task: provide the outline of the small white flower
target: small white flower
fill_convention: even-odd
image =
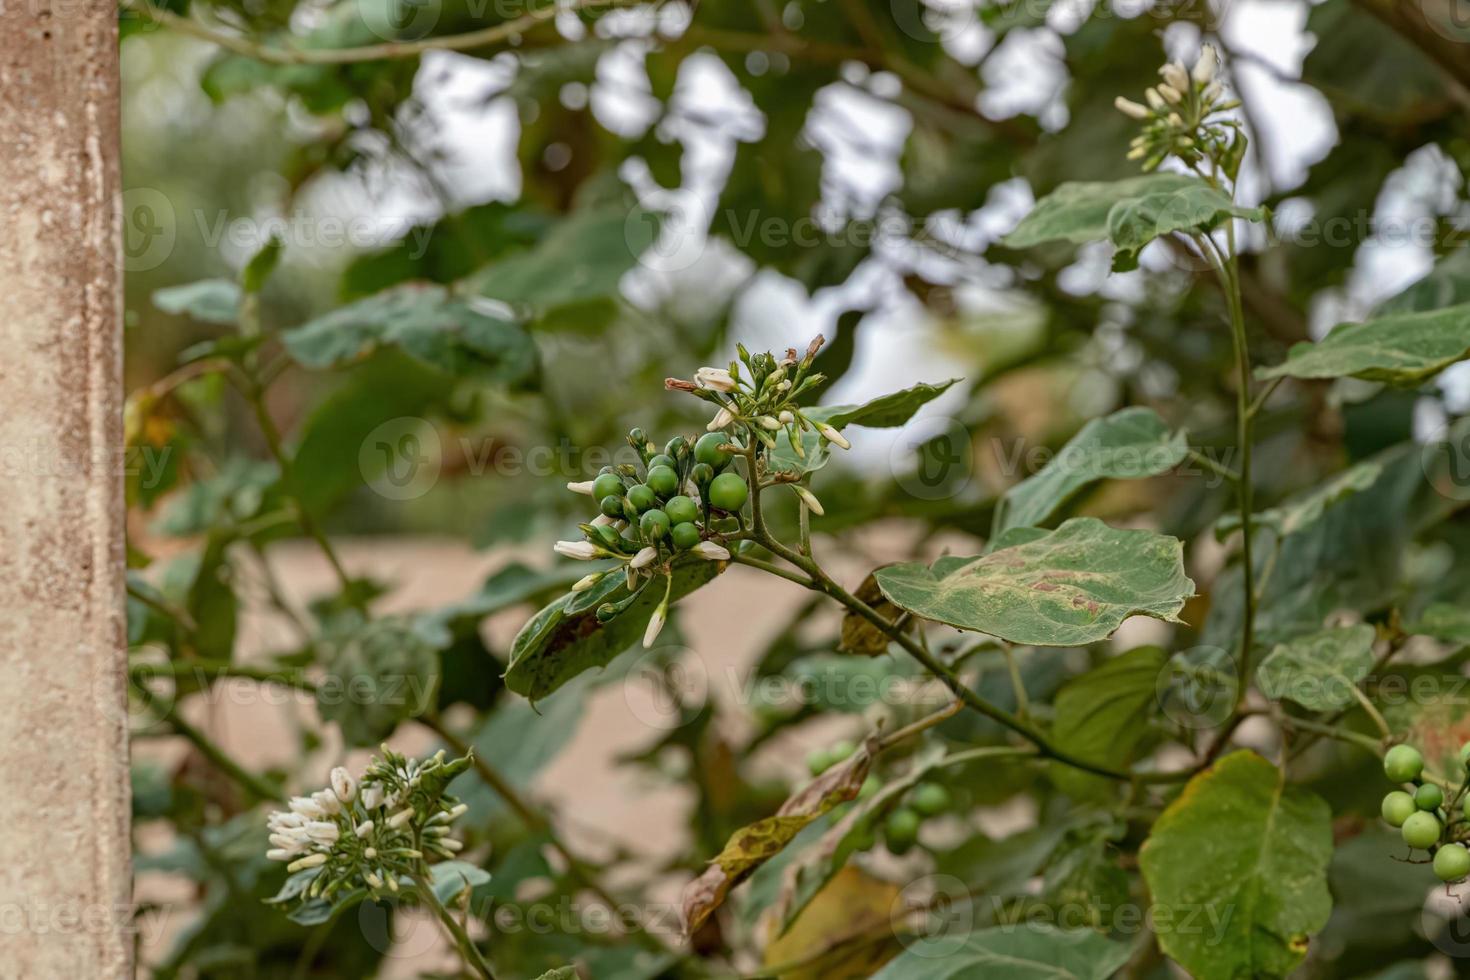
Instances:
[[[735,416],[733,412],[727,407],[721,407],[713,419],[707,426],[707,431],[717,431],[726,427],[734,420]]]
[[[336,823],[321,821],[313,821],[306,826],[305,832],[310,839],[316,843],[329,845],[334,843],[338,840],[340,831]]]
[[[1143,120],[1149,118],[1151,114],[1147,107],[1120,96],[1115,98],[1114,105],[1121,112],[1135,119]]]
[[[594,481],[590,480],[589,481],[573,482],[569,482],[565,485],[570,492],[588,496],[592,496],[594,492]]]
[[[331,789],[323,789],[312,794],[312,798],[328,817],[335,815],[341,810],[341,802]]]
[[[813,514],[820,516],[824,515],[824,510],[818,498],[807,488],[803,486],[793,484],[792,487],[796,494]]]
[[[400,829],[405,826],[412,820],[414,813],[413,808],[406,808],[390,816],[388,823],[389,827],[395,829]]]
[[[1188,90],[1190,86],[1190,79],[1188,74],[1180,64],[1173,62],[1168,62],[1159,69],[1159,73],[1167,84],[1177,91],[1182,92]]]
[[[629,567],[634,568],[642,568],[647,566],[654,562],[658,556],[658,552],[656,548],[652,547],[645,547],[634,556],[629,563]]]
[[[1164,100],[1170,104],[1177,105],[1183,101],[1183,96],[1181,92],[1172,86],[1167,84],[1162,84],[1157,88]]]
[[[363,879],[368,883],[371,888],[377,889],[383,887],[383,881],[378,875],[372,872],[366,872]]]
[[[368,820],[357,825],[354,832],[356,837],[360,839],[364,839],[370,835],[375,828],[375,824],[373,820]]]
[[[834,427],[824,422],[816,422],[815,426],[823,438],[842,449],[847,450],[851,448],[850,442]]]
[[[557,541],[554,546],[553,550],[562,556],[578,560],[591,560],[599,557],[599,550],[588,541]]]
[[[288,865],[287,870],[293,872],[321,866],[326,863],[328,859],[328,855],[323,853],[316,853],[301,858]]]
[[[1213,81],[1218,67],[1218,53],[1213,45],[1205,44],[1200,56],[1193,68],[1192,77],[1195,82],[1201,85],[1206,85]]]
[[[708,560],[729,560],[731,556],[729,551],[725,547],[715,542],[706,540],[698,543],[690,549],[691,553]]]
[[[289,802],[289,807],[295,814],[308,819],[322,819],[329,815],[313,797],[294,797]]]
[[[656,609],[647,626],[643,639],[643,647],[648,650],[656,640],[664,625],[667,614],[667,605],[661,603]]]
[[[296,836],[280,832],[269,835],[269,841],[274,847],[299,853],[304,847],[306,841]]]
[[[335,767],[330,774],[330,780],[333,791],[339,800],[343,803],[350,803],[356,798],[357,790],[357,783],[344,767]]]
[[[367,810],[375,809],[382,804],[384,793],[380,784],[374,783],[363,787],[360,793],[360,803]]]
[[[304,826],[307,818],[293,811],[275,811],[268,816],[267,823],[269,830],[282,830],[288,828],[298,828]]]
[[[604,576],[605,572],[597,572],[586,575],[573,584],[571,587],[572,592],[581,592],[591,588],[599,582]]]
[[[714,367],[701,367],[695,373],[695,381],[704,387],[723,392],[732,392],[736,386],[734,379],[728,370]]]

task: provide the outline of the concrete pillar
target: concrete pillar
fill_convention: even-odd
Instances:
[[[0,653],[0,978],[109,980],[131,976],[128,750],[124,696],[125,643],[121,393],[121,252],[119,233],[119,118],[116,5],[98,0],[0,0],[0,333]]]

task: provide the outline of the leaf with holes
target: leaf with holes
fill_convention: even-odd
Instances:
[[[973,630],[1021,644],[1043,646],[1074,646],[1094,642],[1111,635],[1126,618],[1139,613],[1174,622],[1185,602],[1194,592],[1194,582],[1184,573],[1180,540],[1144,530],[1119,530],[1089,517],[1066,521],[1054,532],[1019,527],[1006,533],[991,553],[977,557],[945,557],[931,567],[915,562],[880,568],[875,574],[884,593],[892,602],[916,615],[964,630]]]

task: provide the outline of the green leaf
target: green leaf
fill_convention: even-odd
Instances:
[[[472,889],[480,885],[487,884],[491,879],[491,875],[482,868],[461,860],[450,860],[432,866],[430,870],[431,886],[436,897],[442,905],[451,906],[455,899],[467,888]]]
[[[1332,851],[1331,813],[1325,801],[1305,790],[1285,785],[1284,773],[1253,752],[1239,750],[1193,778],[1160,817],[1140,851],[1139,862],[1155,903],[1179,924],[1187,914],[1200,928],[1160,930],[1157,937],[1164,952],[1200,980],[1284,977],[1302,963],[1310,936],[1326,925],[1332,905],[1326,878]]]
[[[1192,234],[1210,231],[1232,217],[1262,222],[1267,216],[1265,208],[1238,207],[1228,195],[1204,182],[1196,180],[1187,185],[1170,189],[1153,189],[1118,203],[1108,212],[1108,235],[1117,249],[1113,261],[1114,271],[1125,271],[1136,267],[1138,253],[1153,240],[1177,232]]]
[[[438,286],[407,285],[389,289],[338,309],[283,334],[285,350],[301,365],[314,369],[326,369],[357,361],[381,347],[398,347],[418,359],[453,376],[465,376],[508,385],[520,385],[533,381],[538,371],[535,344],[517,322],[472,300],[457,299]]]
[[[1354,626],[1325,630],[1297,638],[1277,646],[1260,664],[1256,677],[1263,693],[1274,700],[1289,699],[1312,711],[1330,711],[1344,708],[1354,703],[1356,686],[1371,670],[1376,632],[1371,625],[1359,624]]]
[[[619,574],[612,574],[584,593],[568,593],[542,609],[524,625],[512,644],[505,680],[508,688],[534,702],[542,699],[585,670],[605,666],[639,640],[665,594],[661,579],[645,586],[637,599],[611,622],[600,623],[594,612],[602,601],[616,601],[625,588]],[[673,561],[670,605],[715,579],[726,563],[686,555]]]
[[[1081,646],[1107,637],[1129,616],[1140,613],[1173,622],[1195,586],[1183,570],[1181,541],[1144,530],[1118,530],[1090,517],[1067,520],[1054,532],[1020,527],[1005,534],[993,552],[977,558],[943,557],[930,568],[916,562],[890,566],[875,573],[882,591],[895,604],[919,616],[965,630],[976,630],[1020,644],[1043,646]]]
[[[1164,172],[1131,177],[1115,181],[1062,183],[1053,192],[1042,198],[1016,228],[1002,239],[1002,244],[1009,248],[1022,249],[1057,240],[1078,244],[1109,239],[1110,214],[1115,208],[1150,195],[1173,193],[1200,184],[1198,178],[1174,173]]]
[[[1041,526],[1073,495],[1089,484],[1102,479],[1138,479],[1166,472],[1184,460],[1189,452],[1184,432],[1170,433],[1162,419],[1151,409],[1135,406],[1089,422],[1037,473],[1011,488],[1004,497],[996,534],[1013,527]]]
[[[960,379],[951,379],[937,384],[923,383],[856,405],[821,406],[802,410],[810,420],[823,422],[840,430],[851,424],[874,428],[893,428],[906,424],[922,406],[941,395]],[[801,438],[804,455],[798,457],[784,437],[778,437],[776,448],[768,454],[768,465],[772,471],[787,471],[802,474],[814,472],[825,466],[830,459],[829,447],[815,430],[807,430]]]
[[[391,734],[402,720],[415,717],[432,705],[439,673],[437,650],[441,639],[402,619],[376,619],[341,640],[328,664],[326,676],[317,689],[318,710],[324,720],[337,722],[348,745],[376,746]]]
[[[1160,647],[1148,646],[1128,651],[1065,684],[1056,695],[1053,740],[1058,747],[1083,760],[1121,770],[1134,760],[1137,748],[1149,733],[1151,717],[1157,704],[1157,686],[1169,654]],[[1060,764],[1052,769],[1053,780],[1066,792],[1074,796],[1093,795],[1106,783],[1103,779]]]
[[[541,975],[537,980],[578,980],[579,975],[575,967],[568,966],[554,969]]]
[[[1429,636],[1444,642],[1470,644],[1470,611],[1463,604],[1439,602],[1425,608],[1416,622],[1406,630],[1410,633]]]
[[[163,312],[176,315],[186,315],[202,322],[230,325],[236,324],[242,293],[239,285],[231,280],[219,279],[208,279],[187,284],[156,290],[151,297],[154,305]]]
[[[1470,303],[1470,249],[1460,248],[1443,258],[1423,277],[1379,305],[1374,311],[1376,315],[1430,311]]]
[[[977,980],[1000,976],[1012,980],[1107,980],[1127,962],[1131,954],[1130,946],[1110,940],[1093,930],[1064,930],[1038,922],[979,930],[969,935],[958,949],[943,952],[930,946],[941,943],[948,946],[948,937],[942,940],[920,940],[874,975],[872,980]]]
[[[1253,526],[1270,528],[1282,536],[1294,534],[1320,519],[1330,506],[1350,495],[1367,490],[1377,482],[1383,471],[1382,463],[1367,460],[1350,467],[1284,504],[1253,515]],[[1216,536],[1222,539],[1239,529],[1240,521],[1238,512],[1224,515],[1216,524]]]
[[[1264,379],[1286,376],[1301,378],[1335,378],[1348,376],[1402,386],[1414,386],[1470,355],[1470,303],[1443,309],[1412,313],[1395,313],[1360,323],[1342,323],[1318,343],[1301,343],[1292,347],[1284,364],[1257,369],[1257,377]]]
[[[284,246],[283,239],[273,234],[268,241],[248,261],[241,274],[241,285],[245,293],[257,293],[262,289],[279,262]]]

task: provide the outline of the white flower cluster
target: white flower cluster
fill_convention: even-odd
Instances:
[[[384,758],[372,760],[360,783],[342,766],[331,770],[328,788],[289,800],[287,810],[273,812],[267,818],[270,846],[267,858],[285,862],[292,873],[310,872],[315,878],[301,893],[306,898],[329,898],[341,890],[364,886],[376,896],[384,889],[397,892],[399,876],[421,874],[428,855],[450,859],[463,848],[462,842],[450,836],[450,824],[468,809],[443,792],[449,781],[468,766],[469,758],[447,761],[442,750],[428,760],[408,759],[383,747]]]
[[[1239,101],[1229,97],[1217,76],[1219,65],[1218,53],[1212,45],[1205,45],[1192,70],[1186,70],[1180,63],[1168,62],[1159,69],[1161,83],[1145,90],[1146,105],[1118,96],[1114,106],[1125,114],[1146,124],[1142,134],[1132,140],[1128,158],[1144,161],[1143,168],[1152,172],[1171,154],[1194,168],[1203,161],[1211,161],[1233,179],[1246,144],[1238,122],[1221,115],[1239,107]]]

